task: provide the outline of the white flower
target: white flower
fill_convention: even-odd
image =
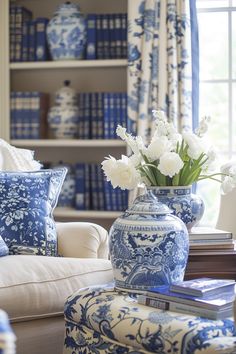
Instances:
[[[123,126],[118,125],[116,129],[116,133],[118,137],[119,136],[122,140],[126,140],[126,128],[122,127]]]
[[[102,162],[102,167],[106,176],[108,181],[110,181],[114,189],[115,188],[119,186],[122,189],[133,189],[137,186],[141,179],[141,177],[139,173],[131,161],[127,156],[123,155],[122,154],[122,158],[118,160],[111,156]]]
[[[222,182],[221,187],[222,194],[226,194],[232,191],[232,190],[235,186],[235,182],[234,178],[230,176],[226,176]]]
[[[201,137],[206,134],[206,133],[208,130],[208,124],[210,121],[210,117],[208,116],[206,116],[202,118],[197,129],[196,130],[196,134],[200,137]]]
[[[172,177],[179,172],[184,165],[184,164],[182,160],[178,154],[174,152],[167,152],[160,157],[160,161],[158,167],[158,168],[163,175],[167,176]]]
[[[196,135],[192,133],[183,133],[182,135],[185,142],[188,146],[188,148],[187,152],[190,158],[197,160],[199,157],[202,153],[206,153],[207,150],[204,142],[201,138]]]
[[[164,136],[154,139],[153,139],[147,148],[144,152],[144,153],[151,162],[156,160],[160,158],[165,152],[169,152],[170,151],[172,146],[166,136]]]

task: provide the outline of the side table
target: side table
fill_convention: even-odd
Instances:
[[[215,321],[203,318],[167,311],[161,310],[138,304],[135,297],[130,297],[127,293],[121,292],[117,292],[111,287],[101,286],[83,289],[77,292],[68,299],[65,308],[65,330],[64,349],[63,354],[127,354],[171,353],[180,354],[185,354],[236,353],[236,333],[233,318]]]

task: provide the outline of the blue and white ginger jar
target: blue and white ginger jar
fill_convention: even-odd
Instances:
[[[79,113],[78,100],[78,96],[75,90],[69,87],[71,81],[66,80],[63,87],[56,92],[55,99],[55,105],[50,108],[47,118],[51,137],[58,139],[72,139],[77,137],[78,127]]]
[[[68,1],[59,6],[53,17],[49,22],[46,32],[47,32],[47,39],[49,47],[50,52],[53,60],[65,60],[82,59],[84,54],[85,47],[86,41],[86,28],[85,19],[83,15],[81,14],[79,6]]]
[[[150,190],[145,194],[137,197],[131,207],[113,223],[109,233],[109,250],[114,274],[115,286],[119,289],[147,290],[154,286],[158,286],[170,284],[183,280],[189,252],[189,239],[188,232],[184,223],[178,218],[171,214],[171,210],[165,205],[159,202],[152,192]]]
[[[196,194],[192,193],[192,186],[175,186],[157,187],[148,187],[157,197],[159,201],[165,204],[172,210],[174,215],[180,218],[185,224],[188,230],[191,231],[192,227],[197,225],[201,219],[204,213],[205,208],[204,203],[200,196]]]

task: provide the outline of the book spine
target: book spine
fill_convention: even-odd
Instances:
[[[86,53],[86,59],[91,60],[96,59],[96,14],[88,14],[87,19],[87,34]]]
[[[109,42],[109,35],[108,20],[108,16],[107,14],[103,14],[102,17],[101,22],[102,20],[102,25],[103,49],[103,58],[106,59],[110,59]]]
[[[34,61],[35,59],[35,22],[36,21],[32,20],[29,25],[29,52],[28,57],[29,55],[29,61]]]
[[[122,14],[121,15],[121,57],[123,58],[127,58],[127,15],[128,14],[124,13]]]
[[[17,91],[16,94],[15,109],[16,107],[15,116],[16,120],[15,129],[15,135],[16,139],[22,139],[24,136],[23,116],[22,112],[23,106],[23,92],[19,91]]]
[[[15,61],[18,61],[16,62],[22,61],[22,49],[23,31],[23,23],[31,19],[32,17],[32,12],[25,8],[21,6],[17,6],[16,8],[15,25]]]
[[[16,122],[15,121],[15,93],[13,90],[10,94],[10,120],[11,118],[10,123],[10,135],[11,139],[15,139],[15,132],[14,130]]]
[[[103,139],[104,128],[104,124],[103,115],[104,117],[103,106],[104,94],[102,93],[97,93],[97,139]]]
[[[29,23],[30,22],[26,21],[23,23],[23,27],[22,31],[23,35],[22,40],[22,50],[21,57],[23,62],[27,62],[28,61],[28,57],[29,41]]]
[[[103,172],[99,163],[98,165],[97,163],[96,168],[97,177],[98,195],[98,210],[105,210],[105,200],[103,184]]]
[[[121,14],[115,14],[115,49],[115,57],[116,59],[120,59],[122,56],[122,37],[121,20]]]
[[[209,310],[205,308],[195,307],[195,306],[178,303],[175,302],[156,299],[149,298],[144,295],[139,295],[138,298],[138,303],[141,304],[163,310],[167,310],[175,312],[188,314],[196,316],[205,317],[209,318],[214,320],[219,319],[220,315],[218,311]]]
[[[109,14],[108,22],[109,30],[109,46],[110,58],[112,59],[116,58],[116,50],[115,33],[115,15],[113,14]]]
[[[90,95],[91,101],[90,105],[91,127],[91,131],[90,138],[92,139],[96,139],[97,137],[97,125],[98,121],[97,116],[97,93],[91,93]]]
[[[104,111],[104,139],[109,139],[110,133],[110,118],[109,114],[110,98],[110,93],[104,93],[104,105],[103,103]]]
[[[14,5],[10,5],[10,26],[9,30],[10,38],[10,61],[13,62],[14,62],[15,58],[15,30],[16,12],[16,6]]]
[[[91,194],[90,192],[91,198],[91,209],[94,210],[98,210],[98,192],[97,175],[97,166],[95,163],[91,163],[89,166],[90,168],[90,172],[91,190]]]
[[[105,206],[105,210],[107,211],[111,211],[112,209],[112,196],[111,198],[112,188],[111,183],[107,181],[105,176],[103,176],[103,186],[104,194]]]
[[[83,139],[84,137],[84,105],[84,93],[80,93],[78,94],[79,110],[78,127],[78,137],[79,139]]]
[[[96,44],[97,46],[96,51],[97,55],[97,59],[103,59],[103,46],[102,29],[102,15],[98,14],[96,17],[96,36],[97,40]]]
[[[115,95],[114,93],[110,93],[110,98],[108,107],[109,117],[109,131],[108,138],[110,139],[114,139],[115,137],[115,129],[116,131],[115,124]]]
[[[84,139],[88,139],[90,138],[91,124],[91,94],[89,93],[84,93],[84,126],[83,124],[84,130]]]
[[[86,163],[85,166],[85,210],[90,210],[91,208],[91,185],[90,168],[90,164]]]
[[[76,179],[75,188],[75,208],[78,210],[85,210],[85,164],[83,163],[77,163],[75,167],[75,181]]]
[[[36,40],[35,51],[35,60],[38,61],[44,61],[48,60],[48,50],[47,46],[46,29],[47,25],[49,21],[47,18],[37,18],[35,21],[35,36]]]

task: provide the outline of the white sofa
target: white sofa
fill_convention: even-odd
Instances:
[[[0,258],[0,308],[7,312],[17,339],[16,345],[18,354],[62,354],[63,347],[64,327],[63,308],[67,297],[77,290],[87,286],[107,283],[113,280],[113,275],[110,261],[108,259],[108,235],[106,230],[100,226],[92,223],[72,222],[74,223],[57,223],[58,241],[59,254],[64,257],[52,257],[25,255],[4,256]]]

